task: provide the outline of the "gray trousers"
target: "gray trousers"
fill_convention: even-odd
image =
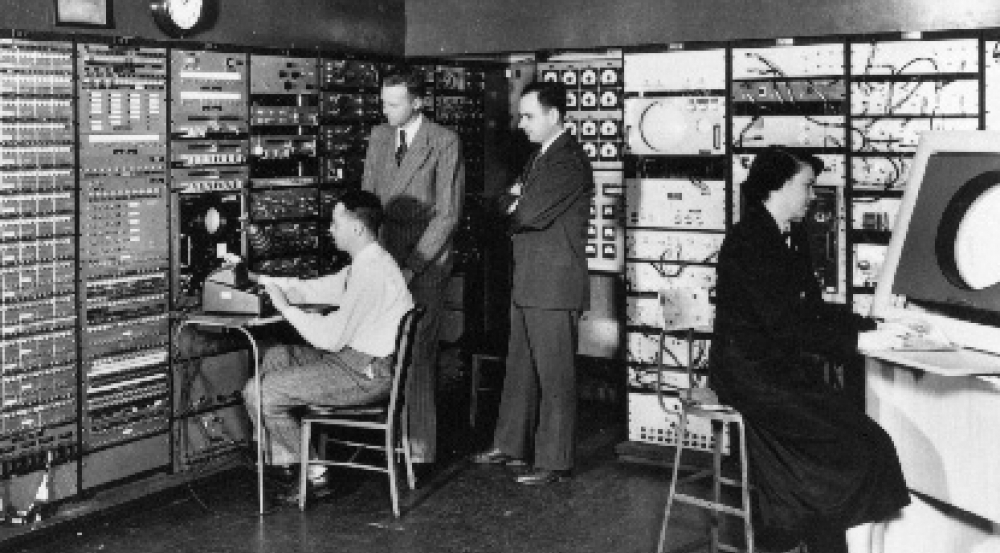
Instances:
[[[265,461],[271,464],[284,465],[298,463],[300,452],[300,422],[292,413],[296,408],[307,405],[349,406],[370,403],[387,396],[391,388],[392,381],[390,357],[381,360],[347,347],[336,353],[301,345],[277,345],[266,349],[260,366],[262,381],[262,412],[265,434]],[[250,379],[243,390],[245,404],[255,428],[260,423],[256,419],[257,396],[255,380]],[[370,365],[374,368],[372,378],[366,372]]]
[[[406,406],[408,418],[409,434],[414,462],[431,463],[436,461],[437,440],[436,393],[440,327],[443,316],[443,297],[448,278],[435,268],[432,273],[415,278],[409,285],[415,303],[422,305],[426,309],[419,321],[414,339],[411,363],[406,384]]]
[[[539,309],[512,305],[510,337],[506,362],[506,372],[493,445],[501,451],[518,458],[526,458],[533,452],[535,469],[570,470],[574,464],[577,399],[575,361],[580,311]]]

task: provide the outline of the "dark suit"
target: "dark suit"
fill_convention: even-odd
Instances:
[[[537,469],[567,470],[573,467],[576,402],[575,356],[579,316],[589,302],[589,285],[585,247],[585,234],[591,193],[594,185],[590,163],[579,144],[572,136],[564,133],[535,161],[524,177],[523,191],[510,218],[514,262],[511,316],[511,331],[506,365],[507,370],[494,442],[494,446],[505,453],[522,459],[534,450],[534,464]],[[501,207],[506,211],[513,197],[501,198]]]
[[[436,408],[434,399],[439,330],[442,316],[444,290],[452,269],[452,237],[459,222],[464,192],[464,167],[458,134],[425,118],[414,136],[400,165],[395,160],[397,127],[381,125],[372,130],[366,155],[363,188],[378,195],[386,211],[380,237],[385,248],[396,260],[401,267],[415,272],[409,286],[415,302],[424,306],[426,311],[419,324],[414,347],[414,356],[407,383],[406,396],[414,460],[433,463],[436,452]]]

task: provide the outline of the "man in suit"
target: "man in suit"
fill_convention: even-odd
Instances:
[[[501,200],[501,207],[510,217],[514,263],[511,314],[511,327],[500,411],[492,448],[473,457],[475,463],[521,465],[530,453],[534,453],[533,470],[516,477],[519,484],[542,485],[568,478],[573,467],[576,400],[575,358],[579,317],[589,301],[589,285],[585,249],[585,235],[593,178],[590,163],[578,142],[564,130],[565,90],[561,84],[535,82],[524,88],[519,103],[519,125],[530,141],[540,145],[521,177]]]
[[[426,311],[418,326],[406,394],[410,433],[415,463],[434,463],[436,454],[436,415],[435,392],[439,329],[441,325],[444,293],[452,268],[452,239],[460,217],[464,192],[464,166],[459,138],[455,132],[431,121],[421,114],[425,92],[424,76],[418,73],[395,73],[384,77],[381,90],[382,109],[389,122],[373,129],[368,142],[362,188],[378,195],[385,209],[385,221],[382,227],[381,240],[385,248],[396,260],[407,279],[415,302],[425,307]]]

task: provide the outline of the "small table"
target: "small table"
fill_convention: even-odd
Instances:
[[[175,333],[175,343],[180,343],[176,339],[187,326],[196,326],[222,328],[239,331],[246,337],[251,347],[252,360],[257,397],[256,418],[258,422],[256,430],[259,515],[263,515],[266,511],[264,492],[264,467],[263,450],[264,446],[262,416],[262,405],[261,374],[259,364],[260,359],[257,343],[249,329],[275,323],[284,320],[280,314],[267,317],[261,317],[250,315],[226,314],[215,314],[198,312],[189,315],[179,323]]]

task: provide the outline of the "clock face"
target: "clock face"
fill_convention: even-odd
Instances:
[[[176,38],[187,37],[211,25],[214,21],[218,14],[218,0],[150,0],[150,7],[155,22],[160,29],[169,36]]]
[[[167,12],[175,24],[180,28],[185,30],[189,30],[195,27],[201,19],[203,12],[203,0],[167,0],[166,5]]]

